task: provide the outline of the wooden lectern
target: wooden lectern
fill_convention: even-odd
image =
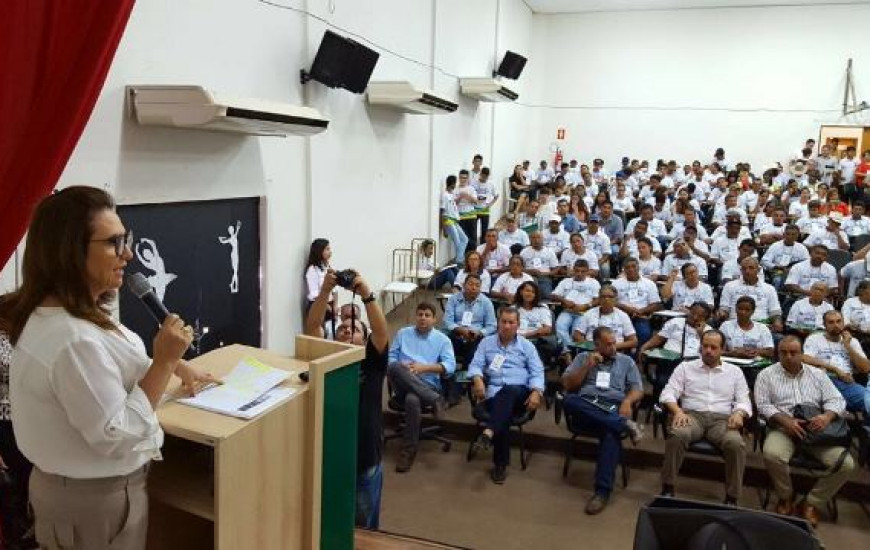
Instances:
[[[191,361],[220,378],[229,373],[243,358],[253,357],[270,366],[294,373],[285,384],[299,390],[289,399],[252,420],[241,420],[169,401],[159,406],[157,414],[166,435],[162,461],[154,463],[148,477],[151,508],[148,549],[216,549],[220,550],[353,549],[355,498],[359,365],[365,349],[355,346],[297,335],[294,358],[259,349],[234,344],[214,351]],[[309,383],[303,383],[297,375],[308,371]],[[169,392],[177,390],[177,379]]]

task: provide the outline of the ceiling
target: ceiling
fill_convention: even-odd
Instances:
[[[704,9],[728,7],[794,6],[849,4],[870,4],[870,0],[740,0],[522,0],[536,13],[571,13],[613,11],[666,10],[687,9]]]

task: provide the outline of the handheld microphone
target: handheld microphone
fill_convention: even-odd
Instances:
[[[136,297],[140,299],[153,318],[161,325],[170,314],[168,310],[158,297],[150,284],[142,273],[134,273],[126,279],[127,287]],[[188,349],[191,352],[197,353],[192,341]]]
[[[154,319],[160,324],[171,314],[157,296],[154,290],[142,273],[133,273],[127,280],[127,287],[136,297],[140,299]]]

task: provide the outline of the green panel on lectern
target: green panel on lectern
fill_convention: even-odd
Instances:
[[[320,548],[324,550],[345,550],[353,547],[355,516],[359,387],[360,363],[354,363],[328,373],[325,377],[322,485]]]

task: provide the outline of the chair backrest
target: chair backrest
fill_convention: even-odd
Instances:
[[[838,272],[844,268],[848,263],[852,261],[852,255],[849,251],[834,249],[829,249],[828,254],[828,261]]]
[[[859,251],[862,248],[870,244],[870,235],[858,235],[850,238],[850,246],[852,251],[855,252]]]
[[[416,260],[416,251],[412,249],[397,248],[393,250],[392,255],[391,280],[396,281],[403,280],[406,274],[413,271]]]

